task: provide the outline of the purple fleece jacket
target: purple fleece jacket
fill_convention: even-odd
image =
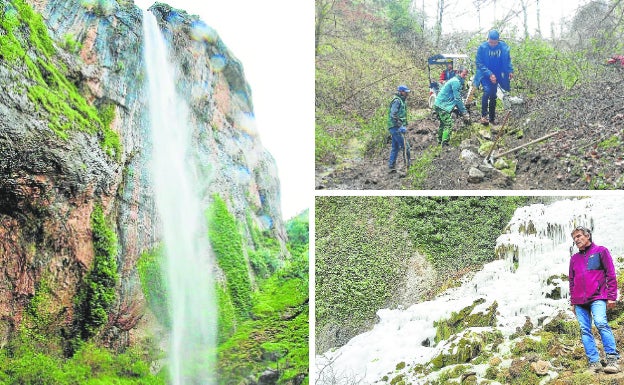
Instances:
[[[569,281],[571,305],[578,305],[587,304],[597,300],[611,300],[615,301],[617,298],[617,282],[615,270],[612,258],[607,248],[592,243],[588,248],[573,255],[570,260],[569,273]]]

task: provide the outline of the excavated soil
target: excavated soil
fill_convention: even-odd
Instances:
[[[548,135],[552,136],[506,155],[507,159],[517,162],[514,176],[508,176],[495,169],[477,150],[483,139],[484,127],[476,123],[468,128],[456,120],[451,146],[444,146],[433,159],[423,178],[415,179],[413,168],[406,175],[401,155],[397,162],[398,173],[389,173],[387,167],[390,145],[388,141],[382,150],[368,153],[364,157],[348,159],[339,166],[316,166],[316,189],[361,190],[573,190],[600,189],[623,189],[624,182],[624,69],[614,68],[611,78],[577,86],[567,91],[552,92],[525,99],[525,104],[513,107],[509,120],[505,126],[493,126],[492,139],[496,139],[498,132],[503,131],[493,154],[499,154]],[[422,118],[408,126],[408,137],[411,144],[413,164],[424,152],[431,153],[436,143],[437,120]],[[478,168],[485,174],[479,181],[468,177],[471,168]],[[503,119],[506,111],[498,110],[497,119]],[[467,150],[477,156],[466,161]],[[480,115],[473,111],[471,117],[476,121]]]

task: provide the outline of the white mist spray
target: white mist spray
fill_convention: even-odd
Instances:
[[[217,314],[212,275],[213,263],[201,201],[198,195],[199,189],[191,147],[192,127],[189,123],[189,108],[176,91],[176,73],[168,57],[167,47],[154,15],[143,12],[145,44],[144,54],[148,79],[150,122],[151,127],[153,180],[155,199],[162,226],[165,253],[171,324],[169,359],[171,385],[199,384],[208,385],[215,383],[215,354]]]

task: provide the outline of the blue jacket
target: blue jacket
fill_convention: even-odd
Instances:
[[[615,301],[617,297],[617,282],[615,270],[612,258],[607,248],[592,243],[586,250],[575,254],[570,258],[569,273],[570,301],[572,305],[583,305],[598,300],[611,300]]]
[[[457,75],[443,85],[436,98],[434,105],[450,113],[456,105],[462,115],[467,112],[467,111],[462,99],[461,92],[464,82],[464,80],[461,76]]]
[[[510,49],[508,45],[503,41],[499,41],[496,47],[491,48],[486,40],[478,47],[476,57],[476,73],[473,82],[475,86],[479,86],[483,77],[489,78],[491,74],[495,75],[498,82],[504,90],[510,91],[509,73],[514,72],[511,62]]]

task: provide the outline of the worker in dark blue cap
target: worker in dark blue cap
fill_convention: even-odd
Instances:
[[[405,85],[398,85],[396,94],[395,94],[390,104],[387,122],[387,126],[392,139],[392,146],[388,164],[389,170],[391,172],[396,172],[396,158],[401,150],[404,152],[406,167],[409,167],[410,159],[409,149],[406,142],[404,134],[407,132],[407,114],[406,99],[411,90]]]
[[[510,48],[505,42],[500,40],[500,36],[498,30],[490,30],[487,36],[487,41],[482,43],[477,49],[476,60],[476,72],[473,83],[476,87],[483,86],[483,92],[481,110],[481,118],[480,122],[485,125],[490,124],[495,124],[496,93],[499,83],[503,90],[510,91],[510,81],[513,77],[513,68],[510,56]]]

